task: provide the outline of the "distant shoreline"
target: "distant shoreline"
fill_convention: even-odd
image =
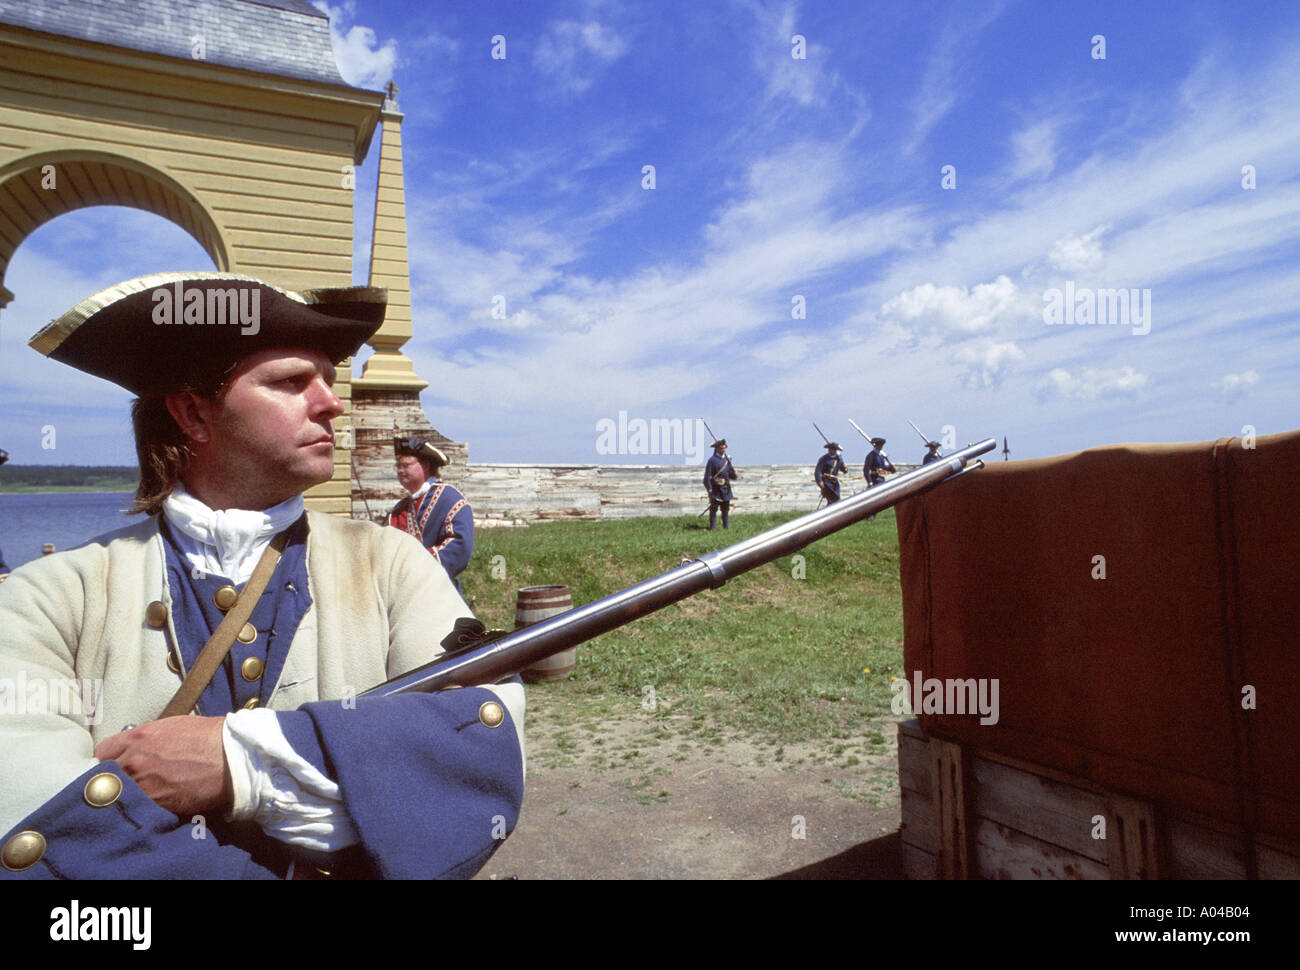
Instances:
[[[137,486],[133,483],[123,483],[118,485],[72,486],[24,485],[0,485],[0,494],[80,493],[134,493]]]
[[[137,489],[140,476],[139,467],[122,465],[27,465],[7,463],[0,470],[0,494],[63,493],[100,493],[133,492]]]

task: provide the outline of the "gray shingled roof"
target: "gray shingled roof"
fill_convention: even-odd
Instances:
[[[304,0],[81,0],[0,0],[0,22],[52,34],[190,60],[196,35],[203,38],[207,63],[333,84],[343,84],[332,50],[327,17]]]

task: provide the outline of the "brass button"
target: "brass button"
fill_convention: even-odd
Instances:
[[[248,700],[243,706],[244,709],[251,710],[257,708],[259,705],[259,698],[253,697]]]
[[[253,657],[249,657],[241,664],[241,675],[243,679],[250,682],[255,681],[262,675],[264,668],[264,664],[259,658]]]
[[[498,727],[504,720],[504,712],[501,705],[493,701],[489,701],[481,704],[478,715],[480,722],[491,728]]]
[[[232,608],[235,604],[238,598],[238,592],[232,585],[225,585],[216,590],[213,595],[213,602],[219,609],[225,612]]]
[[[180,674],[181,670],[179,662],[174,653],[169,649],[166,662],[168,667],[173,673]]]
[[[160,601],[154,601],[149,604],[146,609],[146,621],[149,626],[156,629],[160,629],[165,626],[167,619],[167,609],[164,603]]]
[[[256,641],[258,636],[258,630],[250,623],[245,623],[238,633],[236,639],[241,643],[246,644],[250,644]]]
[[[7,870],[18,872],[29,868],[41,859],[46,849],[46,840],[40,833],[29,830],[18,833],[6,842],[0,853],[0,861]]]
[[[89,779],[83,790],[83,797],[87,804],[94,808],[104,808],[114,803],[120,795],[123,787],[121,779],[115,774],[111,772],[102,772]]]

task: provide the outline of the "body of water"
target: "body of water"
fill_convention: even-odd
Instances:
[[[0,494],[0,546],[4,561],[10,569],[41,557],[43,543],[54,543],[57,552],[73,549],[104,533],[138,521],[140,516],[125,516],[124,511],[132,504],[133,492],[93,492],[89,493],[24,493]]]

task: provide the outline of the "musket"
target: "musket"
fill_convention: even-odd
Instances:
[[[863,436],[870,444],[872,439],[852,420],[854,419],[848,418],[849,422],[859,434]]]
[[[872,445],[873,451],[875,447],[874,443],[868,435],[849,417],[849,423]],[[880,453],[883,458],[888,462],[888,456],[882,450]],[[870,483],[868,480],[868,487],[871,488]],[[994,447],[996,447],[996,443],[994,440]],[[891,463],[890,462],[892,468],[892,461]]]
[[[448,654],[364,692],[379,697],[411,692],[433,692],[448,688],[495,682],[558,653],[702,591],[721,587],[727,580],[799,550],[811,542],[842,529],[895,504],[983,466],[977,457],[997,447],[992,437],[857,494],[718,551],[682,561],[680,565],[656,577],[522,629],[502,634],[487,634],[479,621],[463,619],[442,643]]]
[[[718,474],[712,477],[714,484],[720,486],[725,483],[725,477],[723,482],[718,482],[717,478],[724,473],[726,468],[731,467],[734,471],[734,466],[729,455],[723,455],[725,464]],[[704,419],[700,419],[714,442],[720,440],[711,430]]]
[[[913,422],[908,419],[908,423],[913,429],[922,439],[926,444],[928,446],[931,439],[927,438]]]
[[[818,432],[827,446],[831,445],[830,441],[815,422],[813,422],[814,427]],[[823,479],[832,481],[838,483],[838,476],[833,473],[823,473]],[[822,499],[820,497],[817,508],[820,508]],[[837,454],[839,453],[837,449]]]

